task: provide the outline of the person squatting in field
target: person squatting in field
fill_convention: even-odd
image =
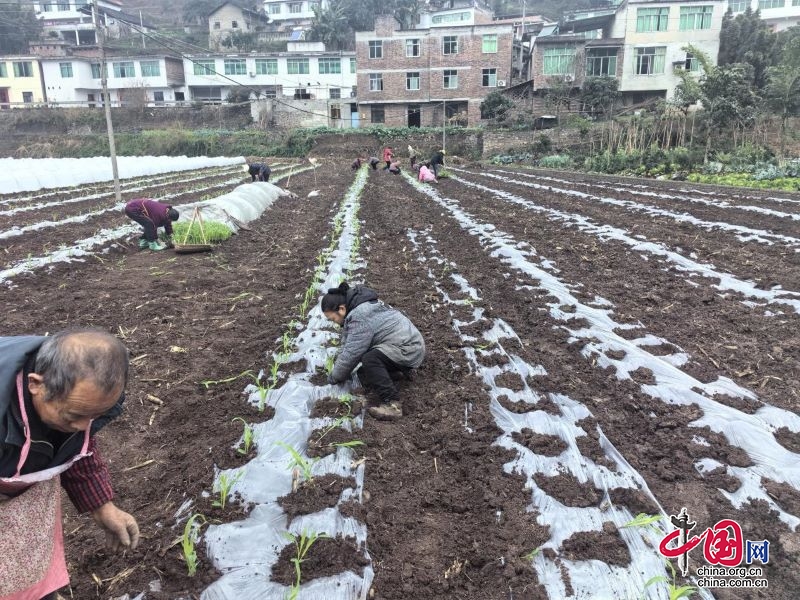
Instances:
[[[271,170],[266,164],[262,163],[255,163],[248,165],[248,172],[251,176],[251,182],[260,181],[264,182],[268,182],[271,174]]]
[[[383,151],[383,160],[385,164],[384,170],[388,170],[394,158],[394,154],[393,150],[390,146],[386,146]]]
[[[172,234],[173,236],[172,222],[177,221],[179,217],[178,211],[166,204],[147,198],[133,199],[126,204],[124,211],[127,216],[141,225],[144,229],[144,233],[139,238],[139,249],[149,248],[154,251],[159,251],[169,247],[173,247]],[[157,237],[157,231],[159,227],[164,227],[166,245],[159,243]]]
[[[394,160],[390,163],[389,168],[389,172],[396,175],[400,173],[401,170],[399,162],[400,161]]]
[[[139,540],[139,527],[134,517],[115,506],[109,470],[98,452],[95,436],[99,430],[121,414],[129,367],[129,352],[117,338],[99,330],[74,330],[61,332],[49,337],[37,336],[0,337],[0,597],[4,600],[37,600],[47,596],[70,582],[64,554],[60,486],[64,489],[78,512],[91,514],[95,522],[106,534],[106,543],[112,550],[135,549]]]
[[[434,173],[430,170],[426,164],[420,164],[418,172],[418,180],[423,183],[434,183],[438,184],[438,181]]]
[[[410,377],[411,370],[420,366],[425,356],[425,345],[422,335],[404,314],[380,301],[375,291],[363,285],[350,286],[344,282],[336,288],[329,289],[321,301],[321,308],[326,318],[343,327],[341,348],[328,379],[328,383],[335,384],[345,381],[360,361],[362,366],[357,372],[358,377],[365,388],[375,392],[380,402],[379,406],[373,406],[368,409],[369,415],[382,420],[393,420],[402,417],[402,406],[397,389],[391,377],[392,372]]]

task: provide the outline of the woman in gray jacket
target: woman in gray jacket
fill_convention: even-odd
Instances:
[[[368,408],[369,414],[378,419],[393,420],[402,416],[402,408],[397,389],[390,375],[391,371],[407,374],[422,363],[425,355],[425,345],[421,334],[406,316],[380,301],[376,292],[360,284],[352,288],[345,281],[337,288],[329,289],[321,302],[322,311],[327,318],[343,327],[341,349],[328,380],[332,384],[341,382],[347,379],[360,361],[362,365],[357,374],[364,387],[375,390],[381,405]]]

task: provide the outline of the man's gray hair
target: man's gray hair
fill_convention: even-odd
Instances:
[[[47,392],[45,400],[62,399],[70,394],[77,382],[87,380],[92,382],[106,395],[117,389],[125,387],[128,378],[129,360],[128,350],[117,338],[101,330],[87,329],[65,330],[47,338],[40,347],[35,360],[34,371],[42,376]]]

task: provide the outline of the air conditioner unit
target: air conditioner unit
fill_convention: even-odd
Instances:
[[[568,75],[564,75],[564,82],[573,82],[574,80],[574,75],[570,74],[566,74]]]
[[[499,87],[506,87],[506,80],[497,80],[496,82],[496,86]]]

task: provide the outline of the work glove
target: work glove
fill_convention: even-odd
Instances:
[[[164,241],[167,247],[169,248],[173,248],[175,247],[173,239],[171,235],[166,235]]]

